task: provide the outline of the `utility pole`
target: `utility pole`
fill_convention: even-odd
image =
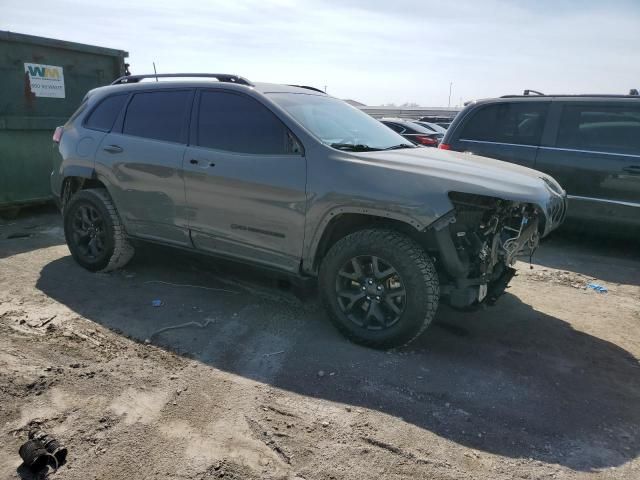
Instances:
[[[449,95],[448,106],[450,109],[451,103],[452,86],[453,82],[450,82],[449,91]]]

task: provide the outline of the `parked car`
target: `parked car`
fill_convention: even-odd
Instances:
[[[442,133],[433,131],[410,120],[391,118],[384,118],[379,121],[388,127],[398,133],[411,142],[416,145],[432,147],[437,147],[444,136]]]
[[[442,116],[429,115],[420,118],[419,121],[432,123],[440,126],[443,128],[448,129],[452,122],[454,117]]]
[[[201,74],[204,78],[190,81],[144,82],[155,75],[128,76],[89,92],[76,113],[56,133],[61,160],[52,173],[52,190],[61,207],[67,244],[75,261],[90,271],[110,271],[126,265],[142,240],[268,267],[300,281],[317,278],[320,296],[335,326],[353,341],[376,347],[403,345],[419,336],[430,325],[440,301],[460,308],[497,300],[514,274],[513,263],[518,255],[531,253],[541,238],[563,222],[564,192],[554,180],[545,174],[499,161],[415,146],[362,111],[314,89],[252,82],[233,75]]]
[[[445,128],[439,125],[434,123],[417,120],[413,122],[419,125],[435,132],[445,134],[447,130],[447,128]]]
[[[569,202],[568,217],[585,225],[594,220],[611,226],[640,227],[640,98],[636,96],[612,95],[522,95],[473,102],[457,116],[439,148],[473,153],[537,169],[553,176],[567,191]]]

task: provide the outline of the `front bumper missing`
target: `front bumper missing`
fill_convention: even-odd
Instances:
[[[441,292],[447,299],[450,306],[454,308],[466,308],[485,303],[490,305],[494,305],[499,297],[503,295],[509,283],[516,274],[516,270],[511,267],[503,266],[503,268],[494,272],[494,276],[488,283],[478,284],[472,284],[462,287],[457,287],[441,288]],[[471,283],[478,280],[470,280]]]

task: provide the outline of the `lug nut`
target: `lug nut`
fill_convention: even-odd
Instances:
[[[381,286],[377,286],[377,290],[382,290],[382,287]]]
[[[380,301],[381,297],[380,296],[376,296],[376,300],[379,301]]]
[[[368,282],[370,285],[374,283],[372,282],[374,281],[370,280]]]

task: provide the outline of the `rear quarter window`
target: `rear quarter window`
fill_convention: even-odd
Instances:
[[[632,154],[640,155],[640,105],[599,106],[589,105],[564,105],[562,112],[556,145],[557,147],[582,150]]]
[[[127,98],[127,94],[122,94],[120,95],[114,95],[103,99],[89,115],[85,123],[85,127],[88,128],[107,132],[111,130]]]
[[[459,138],[463,140],[468,140],[528,145],[539,145],[549,106],[549,102],[504,102],[480,107],[465,123]]]

